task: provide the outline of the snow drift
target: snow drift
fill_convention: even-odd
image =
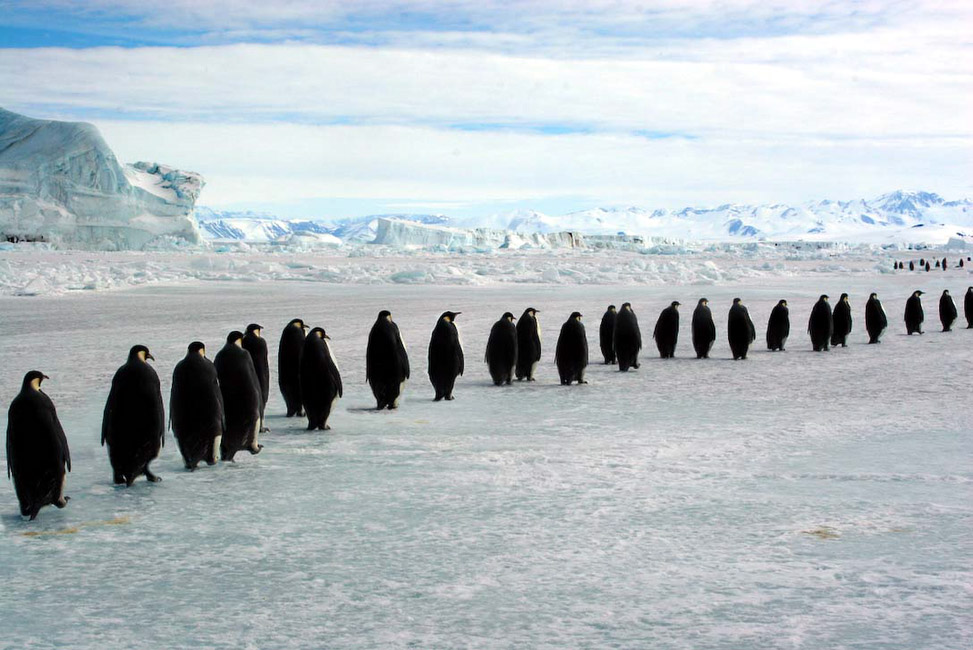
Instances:
[[[45,241],[71,247],[105,249],[142,249],[158,241],[199,243],[201,239],[193,214],[195,203],[204,184],[202,176],[155,163],[141,162],[122,166],[96,128],[91,124],[32,119],[0,108],[0,238],[13,241]]]

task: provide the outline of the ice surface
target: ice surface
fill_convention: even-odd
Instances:
[[[970,280],[964,273],[877,273],[869,263],[771,260],[782,275],[742,276],[713,285],[622,285],[350,286],[310,282],[202,283],[30,298],[0,297],[0,431],[24,371],[40,368],[67,431],[75,467],[66,486],[73,499],[65,510],[45,509],[32,525],[19,520],[11,484],[0,487],[0,647],[295,648],[317,647],[968,648],[973,637],[970,376],[973,330],[936,331],[934,300],[926,301],[927,335],[907,338],[901,323],[902,304],[913,288],[962,295]],[[275,388],[262,454],[187,474],[170,435],[156,468],[165,482],[114,488],[105,450],[98,446],[101,412],[113,372],[136,341],[150,346],[167,396],[172,368],[197,337],[215,353],[227,332],[254,321],[266,325],[273,357],[279,330],[295,315],[327,329],[346,384],[328,433],[302,431],[300,420],[286,420]],[[506,310],[519,314],[527,305],[541,309],[545,351],[536,384],[494,388],[482,363],[470,363],[451,403],[436,403],[424,372],[425,347],[436,317],[445,309],[457,310],[468,359],[481,359],[490,325]],[[608,302],[631,301],[648,333],[661,309],[678,298],[685,306],[676,360],[657,360],[648,335],[641,369],[624,375],[594,364],[587,386],[559,387],[553,364],[554,332],[575,308],[585,314],[591,348],[597,350],[597,321]],[[399,411],[376,413],[364,377],[364,346],[371,323],[381,308],[391,309],[416,365]],[[757,323],[759,344],[771,307],[783,296],[791,303],[792,333],[787,353],[768,353],[758,345],[747,362],[731,362],[725,338],[725,309],[740,295]],[[850,293],[856,321],[849,348],[814,354],[803,331],[810,306],[820,293]],[[691,359],[688,306],[704,295],[711,300],[719,335],[710,361]],[[883,344],[865,346],[861,314],[868,292],[878,291],[891,317]]]

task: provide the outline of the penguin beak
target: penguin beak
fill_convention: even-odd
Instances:
[[[323,339],[327,340],[331,340],[331,337],[329,335],[325,334],[324,336],[323,334]]]
[[[155,358],[150,352],[146,352],[146,359],[155,360]]]
[[[42,374],[42,378],[43,380],[47,380],[50,379],[49,376],[45,375]]]

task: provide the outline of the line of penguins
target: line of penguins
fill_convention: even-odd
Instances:
[[[946,256],[942,260],[936,259],[927,260],[923,258],[918,259],[918,269],[929,273],[933,268],[932,263],[935,262],[935,268],[945,271],[949,269],[949,262]],[[893,263],[893,270],[905,270],[905,261],[897,261]],[[965,268],[965,262],[973,261],[973,257],[967,256],[965,261],[960,257],[957,265],[959,269]],[[917,271],[917,266],[914,260],[908,261],[908,269],[911,271]]]
[[[169,424],[187,469],[193,472],[201,462],[233,461],[239,451],[258,455],[270,385],[268,347],[259,324],[250,324],[244,332],[232,331],[212,362],[207,358],[205,344],[195,340],[173,370],[169,409]],[[40,389],[47,376],[34,369],[25,375],[20,393],[13,399],[8,412],[7,445],[8,476],[13,480],[22,516],[33,520],[44,505],[65,506],[69,498],[64,495],[66,471],[72,470],[68,443],[51,398]],[[159,377],[148,361],[155,359],[145,345],[135,345],[113,378],[103,415],[101,443],[107,447],[114,483],[129,486],[141,475],[151,482],[162,480],[149,469],[163,447],[166,421]],[[341,375],[324,328],[309,328],[302,319],[292,319],[282,331],[278,351],[278,383],[289,417],[307,417],[307,430],[328,430],[328,418],[343,390]],[[542,354],[538,310],[528,307],[518,320],[508,311],[491,328],[484,358],[494,385],[509,385],[514,380],[532,382]],[[383,309],[369,332],[366,354],[366,377],[379,409],[396,409],[410,370],[409,354],[390,312]],[[435,390],[435,401],[452,400],[455,380],[464,373],[464,353],[455,321],[460,312],[441,313],[431,335],[428,351],[428,375]],[[599,342],[605,364],[616,364],[622,373],[638,366],[643,337],[630,302],[620,308],[609,306],[600,323]],[[807,327],[814,351],[826,351],[832,346],[845,346],[853,325],[848,294],[843,294],[832,309],[827,295],[822,295],[812,309]],[[580,312],[573,312],[562,326],[555,349],[555,361],[561,384],[585,383],[589,344]],[[757,333],[746,306],[736,297],[728,313],[727,336],[734,360],[745,359]],[[717,335],[707,298],[699,299],[692,318],[692,342],[698,359],[708,358]],[[660,315],[652,332],[661,358],[674,358],[679,330],[679,302],[672,302]],[[765,337],[769,351],[783,351],[791,330],[787,300],[780,300],[770,314]],[[865,305],[865,326],[870,344],[879,343],[889,321],[877,294],[872,293]],[[904,318],[908,335],[923,333],[922,291],[916,290],[906,301]],[[951,331],[958,311],[947,289],[938,302],[943,332]],[[963,304],[968,327],[973,329],[973,287],[968,287]]]

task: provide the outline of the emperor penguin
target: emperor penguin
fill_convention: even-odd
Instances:
[[[769,351],[785,351],[786,342],[789,336],[790,326],[788,302],[782,298],[772,310],[768,322],[766,335],[767,347]]]
[[[642,347],[641,333],[636,315],[630,303],[626,302],[622,306],[617,315],[613,340],[613,345],[620,372],[626,372],[631,368],[639,369],[638,355]]]
[[[831,338],[831,346],[836,347],[839,345],[843,347],[847,347],[847,338],[852,330],[852,316],[848,293],[842,293],[832,312],[832,316],[833,330]]]
[[[392,319],[389,310],[381,310],[369,334],[366,353],[366,379],[370,385],[377,402],[377,409],[397,409],[404,384],[410,375],[408,354],[397,325]]]
[[[40,371],[32,370],[24,375],[21,390],[11,403],[8,412],[6,447],[8,478],[12,478],[22,517],[34,520],[42,507],[49,505],[64,508],[70,498],[64,495],[66,471],[71,471],[70,454],[65,434],[52,401],[48,395],[41,390],[41,383],[49,378]]]
[[[600,347],[604,360],[604,365],[610,365],[616,363],[616,355],[614,347],[614,334],[617,315],[617,310],[615,305],[609,305],[601,320],[599,331],[599,337]]]
[[[909,265],[909,269],[910,271],[914,271],[915,269],[915,264],[914,262],[910,260]]]
[[[709,353],[716,339],[716,330],[714,321],[706,298],[700,298],[693,314],[692,323],[692,337],[694,349],[698,359],[705,359],[709,357]]]
[[[258,379],[260,387],[262,405],[260,414],[262,425],[261,432],[270,431],[263,424],[265,420],[265,409],[269,398],[270,382],[270,376],[268,354],[268,348],[266,340],[262,335],[263,326],[253,323],[248,325],[241,345],[251,356]]]
[[[523,313],[516,325],[518,348],[516,368],[516,377],[518,381],[524,380],[535,381],[534,374],[538,363],[541,358],[541,331],[537,317],[539,310],[529,307]]]
[[[456,318],[461,312],[446,311],[441,314],[432,332],[428,349],[428,363],[427,370],[430,381],[435,391],[435,402],[444,399],[449,401],[454,399],[453,394],[454,385],[457,377],[463,375],[465,363],[463,351],[458,329],[455,322]]]
[[[281,335],[278,352],[278,384],[286,405],[286,417],[303,416],[302,402],[300,388],[300,364],[303,351],[305,335],[307,327],[302,319],[296,318],[287,323]]]
[[[301,363],[301,385],[303,406],[308,419],[307,430],[330,430],[328,420],[337,401],[343,395],[343,387],[339,369],[330,348],[330,338],[323,328],[316,327],[309,332],[305,340]]]
[[[750,346],[756,338],[755,328],[747,309],[742,303],[741,298],[734,298],[728,315],[727,330],[728,340],[734,360],[746,359]]]
[[[205,346],[202,342],[196,341],[189,345],[186,356],[176,364],[173,373],[170,397],[170,425],[187,469],[193,472],[201,460],[212,466],[217,462],[220,446],[226,423],[221,392],[215,365],[205,355]]]
[[[518,340],[516,327],[514,323],[515,319],[512,313],[506,312],[492,327],[489,335],[484,358],[493,382],[497,386],[511,384],[513,378],[518,356]]]
[[[679,326],[679,316],[678,307],[682,304],[677,301],[673,301],[670,306],[662,310],[658,318],[655,326],[653,335],[661,358],[674,358],[678,338]]]
[[[584,378],[585,370],[588,364],[588,346],[585,328],[581,320],[582,314],[574,311],[562,326],[556,346],[555,359],[560,379],[561,385],[569,385],[575,381],[580,384],[587,384]]]
[[[159,454],[164,443],[165,417],[159,377],[147,360],[155,360],[145,345],[135,345],[130,350],[127,361],[115,372],[103,416],[101,443],[107,445],[114,483],[131,486],[137,477],[144,475],[150,483],[162,480],[150,471],[149,465]]]
[[[968,329],[973,328],[973,286],[970,286],[967,291],[964,298],[964,310],[968,325]]]
[[[941,296],[939,304],[939,310],[940,320],[943,328],[942,332],[948,332],[952,331],[952,327],[958,315],[957,309],[953,300],[948,290],[944,290]]]
[[[921,301],[921,295],[925,294],[920,290],[916,290],[907,300],[904,314],[904,318],[907,330],[907,334],[911,336],[914,333],[922,334],[922,324],[924,320],[924,313]]]
[[[831,309],[828,296],[823,293],[813,307],[808,322],[808,330],[814,351],[828,351],[830,348],[830,341],[833,334],[834,328]]]
[[[250,355],[242,346],[243,333],[234,330],[227,336],[225,344],[217,354],[214,360],[222,396],[226,423],[220,446],[221,460],[232,461],[238,451],[246,450],[254,455],[259,453],[263,447],[258,441],[261,424],[260,412],[261,404],[259,381]]]
[[[868,344],[876,344],[881,342],[880,339],[888,325],[887,315],[881,302],[878,298],[876,293],[872,292],[870,295],[865,307],[865,324],[869,339]]]

